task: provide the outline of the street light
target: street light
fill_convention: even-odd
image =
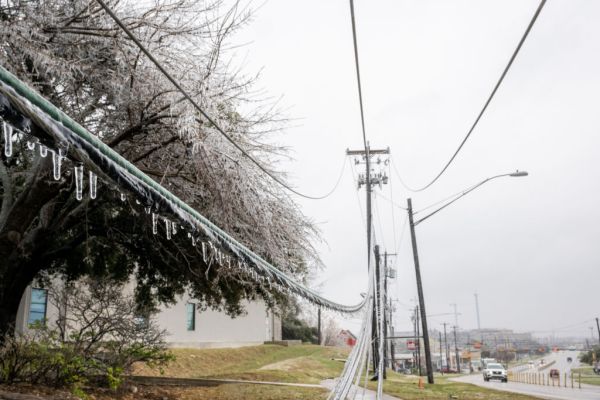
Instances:
[[[528,175],[527,171],[517,171],[510,173],[497,175],[486,179],[471,187],[466,189],[455,198],[432,212],[416,221],[413,220],[413,215],[412,202],[411,197],[407,199],[408,208],[407,209],[409,218],[413,255],[415,267],[418,294],[421,316],[423,336],[425,351],[428,383],[432,384],[434,383],[429,336],[427,325],[426,313],[419,262],[415,231],[415,226],[434,215],[459,199],[491,180],[502,177],[523,177]]]

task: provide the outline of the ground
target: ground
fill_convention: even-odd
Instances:
[[[173,353],[178,358],[161,373],[142,365],[136,367],[135,375],[181,378],[235,379],[317,384],[323,380],[339,376],[343,367],[342,359],[348,354],[348,350],[308,345],[286,347],[270,345],[232,349],[174,349]],[[146,399],[155,400],[187,399],[202,400],[224,400],[228,399],[263,400],[279,399],[283,400],[326,399],[328,391],[318,388],[291,387],[268,385],[242,384],[223,384],[205,387],[192,387],[145,385],[136,384],[137,393],[133,393],[128,387],[118,393],[97,389],[86,389],[91,394],[90,399],[103,400],[113,399],[128,400]],[[418,389],[418,378],[389,372],[387,381],[384,386],[385,392],[405,400],[427,399],[494,400],[531,400],[533,397],[495,391],[468,384],[448,381],[447,376],[436,377],[436,385],[425,385],[425,389]],[[53,394],[58,399],[75,398],[63,390],[58,398],[55,390],[21,385],[17,390],[28,393]],[[369,383],[370,387],[374,388],[374,383]],[[0,391],[8,389],[0,386]]]
[[[578,373],[581,373],[581,383],[588,384],[596,385],[600,385],[600,375],[596,375],[593,371],[592,365],[573,369],[573,373],[574,373],[576,377]]]
[[[233,379],[254,380],[299,383],[318,383],[325,379],[334,378],[340,375],[344,365],[342,361],[348,355],[348,350],[339,348],[325,347],[313,345],[291,346],[264,345],[234,349],[174,349],[175,361],[165,368],[162,375],[158,371],[140,365],[134,372],[138,375],[171,377]]]

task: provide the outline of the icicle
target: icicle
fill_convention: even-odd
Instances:
[[[201,247],[202,245],[202,249],[203,259],[204,263],[207,263],[207,249],[206,242],[202,242]]]
[[[164,221],[165,221],[166,235],[167,240],[171,240],[172,231],[171,230],[172,224],[169,220],[165,218]]]
[[[91,171],[89,171],[89,193],[90,199],[96,199],[97,195],[97,175]]]
[[[135,202],[138,206],[139,205],[141,204],[139,200],[137,199],[136,198]]]
[[[122,193],[120,193],[120,198],[122,202],[125,202],[127,198],[126,194]]]
[[[26,142],[27,148],[30,150],[34,150],[35,148],[35,144],[36,146],[35,142],[28,141]]]
[[[58,152],[52,151],[53,169],[53,179],[57,181],[61,179],[61,173],[62,153],[60,149],[59,148]]]
[[[47,156],[47,152],[48,150],[46,146],[40,144],[39,151],[40,156],[43,158],[45,158]]]
[[[193,236],[191,237],[192,245],[194,248],[196,245],[196,240]]]
[[[192,236],[190,232],[188,232],[187,235],[188,238],[191,238]]]
[[[146,214],[150,214],[151,210],[151,206],[146,206],[145,209]]]
[[[172,222],[172,234],[175,235],[176,235],[177,231],[177,226],[176,222]]]
[[[82,200],[83,180],[83,165],[76,165],[74,169],[75,173],[76,195],[76,199],[80,201]]]
[[[4,120],[2,124],[3,126],[4,137],[5,145],[5,155],[9,158],[12,154],[12,141],[13,127],[9,124],[7,124]]]
[[[158,220],[158,216],[156,213],[152,213],[152,230],[154,235],[156,235],[158,231],[157,226]]]

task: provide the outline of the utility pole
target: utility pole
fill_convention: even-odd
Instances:
[[[379,341],[380,339],[379,334],[378,317],[377,310],[381,311],[379,299],[381,298],[379,294],[381,289],[380,284],[380,270],[379,272],[380,261],[379,246],[375,244],[374,248],[375,262],[375,270],[376,292],[375,290],[376,295],[373,302],[372,333],[373,342],[372,345],[372,353],[374,377],[374,380],[378,373],[379,359]]]
[[[478,299],[478,295],[475,291],[474,295],[475,299],[476,310],[477,322],[477,328],[479,332],[480,336],[480,342],[482,346],[483,344],[483,335],[481,331],[480,319],[480,315]]]
[[[440,370],[443,376],[443,361],[442,363],[443,357],[443,349],[442,334],[440,330],[439,334],[439,338],[440,356]]]
[[[360,175],[359,174],[358,185],[359,190],[364,184],[366,188],[367,242],[368,253],[367,258],[367,264],[370,265],[371,259],[372,237],[372,207],[371,203],[372,189],[374,185],[378,185],[387,184],[388,178],[385,173],[379,172],[372,175],[371,166],[371,158],[375,155],[389,155],[389,148],[385,149],[371,150],[368,141],[365,150],[351,150],[347,149],[346,156],[353,156],[362,157],[362,161],[355,159],[355,164],[365,163],[365,173]],[[377,343],[378,339],[377,332],[376,312],[373,312],[372,326],[373,348],[373,369],[375,374],[377,373],[378,353],[378,348]],[[374,250],[377,265],[376,268],[378,268],[379,258],[379,250],[377,245]],[[379,158],[375,163],[379,164],[382,162]],[[374,306],[377,299],[374,300]],[[379,269],[376,269],[377,274]]]
[[[318,310],[318,344],[321,345],[322,345],[322,341],[321,322],[321,308],[319,305]]]
[[[389,302],[389,309],[388,306],[388,287],[387,282],[388,278],[393,279],[395,278],[395,272],[392,268],[388,267],[388,256],[396,256],[396,253],[388,253],[385,250],[384,255],[384,311],[386,308],[389,313],[389,324],[392,331],[392,335],[393,337],[392,316],[392,311],[391,296]],[[384,344],[385,348],[384,350],[384,354],[388,355],[388,312],[385,313],[384,328],[385,340]],[[393,368],[394,357],[393,354],[393,342],[390,342],[389,346],[390,348],[391,354],[389,359],[390,363],[390,368]]]
[[[371,158],[375,155],[389,155],[389,148],[385,149],[371,149],[368,142],[365,150],[351,150],[347,149],[346,155],[351,156],[361,156],[363,161],[355,160],[355,164],[365,163],[365,173],[359,175],[358,186],[359,190],[364,185],[366,186],[367,230],[368,262],[369,260],[370,262],[372,221],[372,209],[371,202],[372,186],[377,185],[388,184],[388,176],[381,172],[372,175],[371,166]],[[377,159],[377,164],[381,163],[381,159]]]
[[[415,347],[413,351],[413,364],[416,365],[418,360],[417,357],[417,351],[416,353],[417,347],[416,348],[417,343],[417,337],[418,339],[417,332],[417,325],[418,327],[417,318],[417,313],[418,315],[417,307],[415,307],[413,314],[413,328],[414,340],[413,342]]]
[[[598,332],[599,340],[599,344],[600,342],[600,327],[599,318],[597,317],[595,318]]]
[[[391,362],[390,366],[394,371],[395,369],[395,348],[394,339],[390,339],[390,356]],[[389,301],[390,319],[390,333],[393,338],[395,334],[393,323],[393,308],[392,301],[391,297]]]
[[[422,377],[422,368],[421,347],[421,343],[420,339],[421,337],[419,319],[419,307],[417,304],[415,313],[416,321],[416,331],[417,341],[416,341],[418,369],[418,375]]]
[[[447,332],[446,328],[447,324],[446,322],[443,323],[444,329],[444,337],[445,349],[446,361],[446,365],[449,372],[450,367],[449,350],[447,338]]]
[[[409,197],[407,200],[407,208],[409,219],[413,254],[415,269],[419,302],[421,317],[423,335],[423,339],[425,350],[426,365],[428,381],[429,384],[433,384],[434,380],[431,357],[431,353],[429,339],[423,290],[420,269],[416,239],[412,205],[412,201]]]
[[[454,310],[454,314],[455,326],[458,326],[458,318],[457,305],[458,304],[454,303],[449,304],[452,306]]]
[[[461,371],[460,364],[460,360],[459,353],[457,345],[457,335],[456,331],[457,327],[455,324],[453,327],[454,340],[455,350],[455,355],[457,366],[457,372],[460,373]]]

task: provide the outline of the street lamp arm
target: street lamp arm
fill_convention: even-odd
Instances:
[[[460,195],[449,202],[423,217],[418,220],[414,222],[414,227],[422,222],[450,205],[466,195],[491,180],[502,177],[509,176],[513,177],[517,177],[528,176],[527,172],[523,171],[517,171],[513,173],[502,174],[491,177],[484,180],[472,187],[462,192]]]

